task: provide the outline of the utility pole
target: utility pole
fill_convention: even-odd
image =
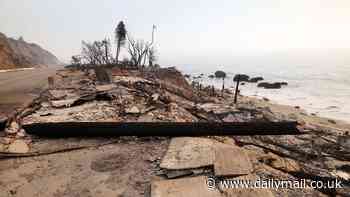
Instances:
[[[154,42],[154,34],[156,27],[157,26],[153,25],[152,30],[152,40],[150,45],[152,45]]]

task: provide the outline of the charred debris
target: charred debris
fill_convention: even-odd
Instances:
[[[350,178],[348,169],[350,160],[349,139],[340,137],[346,132],[308,124],[295,118],[276,113],[267,107],[262,107],[238,94],[238,103],[234,105],[234,94],[227,90],[223,91],[200,85],[191,86],[185,77],[174,68],[152,68],[136,69],[113,67],[101,67],[93,69],[65,69],[58,71],[51,81],[50,87],[28,106],[9,120],[2,137],[0,157],[5,158],[36,156],[71,151],[117,143],[124,139],[116,136],[129,136],[127,140],[137,140],[134,136],[148,136],[148,140],[170,140],[166,154],[157,160],[151,160],[153,174],[159,178],[149,181],[149,189],[146,189],[145,195],[158,196],[166,196],[171,190],[175,196],[188,196],[188,194],[208,196],[234,196],[238,194],[265,196],[280,196],[286,194],[302,196],[346,194],[348,190],[324,189],[313,190],[303,189],[297,191],[287,190],[225,190],[225,188],[216,188],[212,194],[201,183],[211,176],[218,178],[231,177],[254,180],[258,177],[282,179],[330,180],[341,179],[347,185]],[[41,149],[38,145],[42,137],[84,136],[84,131],[87,136],[109,135],[117,138],[91,145],[81,145],[49,151]],[[144,129],[136,125],[143,125]],[[169,138],[163,136],[174,136]]]

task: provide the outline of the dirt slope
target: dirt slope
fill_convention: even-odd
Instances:
[[[18,40],[11,38],[5,37],[7,36],[0,32],[0,69],[7,69],[27,67],[44,66],[53,65],[57,65],[61,64],[57,58],[52,54],[38,45],[33,43],[28,43],[23,40]]]

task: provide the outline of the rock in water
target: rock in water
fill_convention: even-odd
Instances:
[[[281,83],[278,82],[274,83],[262,82],[258,84],[257,87],[262,87],[266,89],[280,89],[281,87]]]
[[[8,150],[11,153],[27,153],[29,150],[29,148],[27,144],[22,140],[16,140],[11,144],[9,145]]]
[[[218,78],[225,78],[226,77],[226,73],[223,71],[216,71],[215,73],[215,77]]]
[[[254,83],[258,83],[256,82],[261,81],[265,79],[262,77],[254,77],[248,80],[250,81],[247,82]]]
[[[283,85],[287,86],[289,84],[286,82],[280,82],[281,85]]]
[[[266,82],[262,82],[258,84],[257,87],[262,87],[266,89],[279,89],[283,86],[287,86],[289,84],[286,82],[278,82],[270,83]]]
[[[243,81],[246,82],[248,82],[250,77],[248,75],[242,74],[238,74],[236,75],[235,75],[233,80],[236,81],[238,81],[238,77],[242,83]]]

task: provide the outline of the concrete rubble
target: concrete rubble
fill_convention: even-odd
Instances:
[[[168,150],[161,163],[159,167],[171,170],[175,170],[197,168],[202,167],[209,166],[213,165],[214,161],[215,154],[214,143],[212,140],[204,138],[173,138],[170,143]]]
[[[150,196],[154,197],[173,196],[215,196],[322,196],[343,195],[349,193],[350,165],[349,139],[345,129],[330,128],[320,120],[318,124],[298,108],[289,109],[277,108],[265,101],[258,101],[239,96],[239,104],[233,104],[233,96],[229,91],[213,93],[211,88],[194,88],[180,72],[173,68],[165,68],[154,70],[125,70],[117,68],[109,70],[100,83],[93,71],[70,70],[66,69],[58,71],[54,79],[55,83],[50,89],[42,93],[40,98],[7,124],[5,131],[0,137],[0,159],[4,159],[4,164],[11,166],[11,158],[17,162],[18,157],[26,157],[22,161],[35,166],[38,159],[38,166],[53,165],[57,168],[61,168],[68,178],[52,186],[51,195],[70,196],[76,191],[86,192],[87,196],[115,196],[115,192],[122,196]],[[27,134],[22,127],[36,123],[103,122],[207,122],[233,123],[242,122],[254,123],[263,121],[277,122],[284,121],[297,121],[304,135],[259,136],[213,136],[191,137],[118,137],[109,139],[45,139]],[[243,189],[228,189],[217,187],[210,189],[207,185],[208,177],[253,180],[258,177],[264,179],[270,178],[283,180],[312,179],[328,180],[341,179],[346,186],[342,189]],[[32,190],[24,189],[16,184],[3,173],[0,177],[4,182],[0,187],[4,191],[31,196],[38,195]],[[38,177],[34,180],[26,181],[20,180],[21,184],[30,187],[32,183],[39,185],[51,179],[56,180],[58,175],[42,168],[41,170],[48,178]],[[49,165],[45,163],[49,159],[57,162]],[[30,156],[42,156],[42,160],[37,157],[33,160]],[[79,184],[79,179],[84,179],[85,183]],[[58,153],[67,156],[60,159]],[[99,190],[93,190],[98,185]],[[79,177],[78,181],[73,177]]]
[[[16,140],[10,144],[8,148],[8,151],[11,153],[27,153],[29,150],[29,148],[27,144],[22,140]]]

